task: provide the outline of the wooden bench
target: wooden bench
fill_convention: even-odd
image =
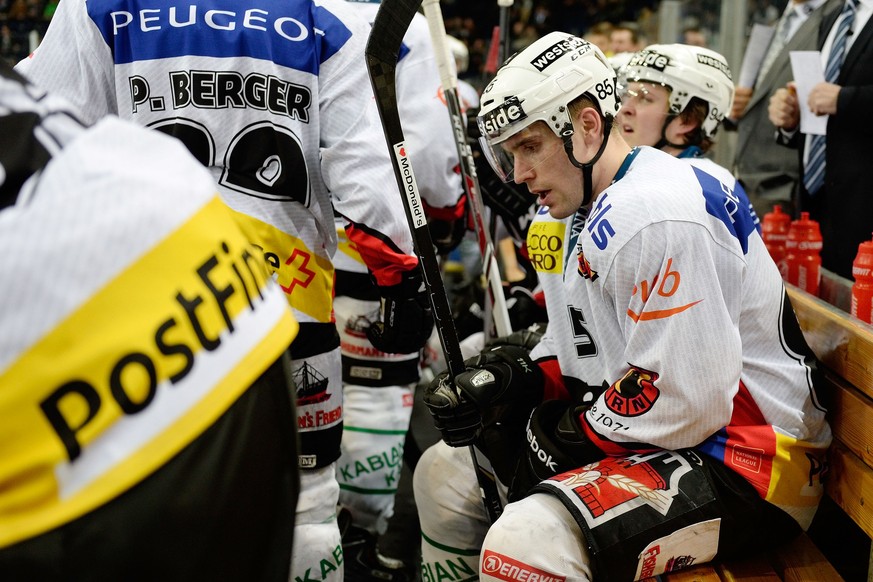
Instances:
[[[828,418],[835,437],[828,454],[830,468],[825,480],[826,494],[838,511],[844,512],[868,538],[873,537],[873,326],[864,323],[848,314],[851,282],[825,272],[819,298],[789,285],[789,294],[807,341],[824,368],[825,382],[820,388],[820,396],[828,410]],[[758,581],[825,582],[844,580],[827,556],[815,545],[809,535],[804,534],[777,552],[752,559],[699,566],[660,577],[661,582],[754,582]],[[868,555],[859,557],[868,564],[866,576],[852,577],[851,582],[862,580],[873,582],[868,548]],[[838,540],[844,531],[826,532]]]

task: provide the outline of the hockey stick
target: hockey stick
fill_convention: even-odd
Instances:
[[[403,37],[422,0],[383,0],[373,23],[365,51],[365,57],[398,186],[401,192],[405,211],[412,235],[422,274],[433,308],[437,331],[445,356],[449,375],[453,378],[466,369],[450,307],[424,213],[405,142],[399,115],[396,91],[396,66]],[[472,445],[470,449],[484,505],[489,518],[493,523],[502,512],[502,505],[498,494],[496,478],[488,463]]]
[[[509,24],[510,10],[515,0],[497,0],[499,8],[499,12],[500,42],[498,54],[498,69],[510,55],[510,33]]]
[[[510,320],[494,249],[492,238],[485,222],[482,199],[471,148],[468,143],[464,119],[461,109],[456,77],[450,63],[450,53],[446,39],[444,23],[438,0],[423,0],[422,4],[428,23],[440,75],[443,93],[449,113],[460,163],[461,176],[467,196],[467,202],[474,225],[480,250],[483,260],[483,268],[488,288],[486,295],[486,313],[490,310],[497,336],[506,336],[512,332]],[[486,330],[486,341],[490,334]]]

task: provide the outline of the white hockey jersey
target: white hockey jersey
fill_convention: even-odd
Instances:
[[[181,4],[167,0],[147,3],[123,0],[76,0],[61,3],[39,48],[16,68],[39,85],[74,102],[91,122],[111,113],[180,138],[211,173],[220,186],[221,197],[237,214],[246,233],[263,248],[264,255],[301,322],[330,322],[333,269],[331,258],[336,246],[334,208],[344,219],[349,237],[382,286],[399,283],[400,274],[417,264],[372,92],[362,55],[370,27],[342,0],[205,0]]]
[[[757,231],[761,232],[760,220],[743,187],[738,182],[735,176],[726,168],[718,164],[711,159],[704,156],[699,147],[695,146],[691,146],[678,155],[677,157],[713,176],[728,186],[743,203],[747,205]]]
[[[458,157],[449,115],[442,92],[441,82],[426,20],[422,14],[415,14],[405,35],[399,52],[396,79],[397,100],[405,141],[410,153],[416,180],[429,217],[445,220],[455,220],[463,217],[465,201],[459,169]],[[366,267],[359,255],[342,232],[342,224],[338,224],[339,251],[334,261],[338,269],[365,273]],[[372,24],[380,5],[379,1],[347,0],[349,6]]]
[[[607,454],[618,455],[655,448],[674,449],[693,447],[729,466],[748,480],[766,500],[781,507],[807,528],[821,495],[820,464],[832,436],[813,388],[814,359],[802,335],[776,267],[769,256],[747,208],[726,185],[691,165],[650,147],[640,147],[630,153],[612,185],[598,195],[589,210],[563,220],[552,219],[542,207],[528,233],[528,251],[545,290],[550,323],[544,338],[531,355],[543,363],[556,356],[565,381],[582,381],[593,397],[593,405],[580,417],[587,435]]]

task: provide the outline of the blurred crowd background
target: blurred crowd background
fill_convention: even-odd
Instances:
[[[28,55],[41,39],[57,6],[58,0],[0,0],[0,56],[12,66]]]
[[[511,52],[520,50],[545,33],[555,30],[560,30],[585,37],[603,23],[613,24],[636,23],[647,43],[685,42],[705,45],[716,50],[727,52],[720,44],[722,0],[603,0],[515,0],[511,9]],[[464,41],[470,50],[470,66],[463,76],[480,90],[490,76],[485,67],[493,31],[499,20],[499,9],[496,1],[442,0],[441,4],[448,33]],[[772,24],[779,18],[788,0],[748,0],[745,12],[747,16],[746,30],[747,34],[755,23]],[[672,28],[680,33],[677,38],[659,38],[659,30],[664,28],[659,20],[666,17],[678,19]],[[671,5],[669,10],[663,10],[667,4]],[[731,63],[738,68],[740,63]]]
[[[613,24],[632,22],[637,24],[649,42],[683,42],[683,38],[671,39],[658,39],[660,9],[667,1],[655,0],[515,0],[511,9],[511,47],[514,51],[522,48],[546,32],[560,30],[583,36],[598,24],[605,22]],[[448,32],[466,43],[470,51],[470,67],[463,75],[477,88],[481,88],[488,75],[485,66],[494,28],[498,24],[499,12],[496,0],[442,0],[441,4]],[[0,0],[0,56],[12,65],[25,56],[38,44],[57,6],[58,0]],[[717,50],[722,4],[721,0],[669,0],[678,6],[679,19],[678,29],[695,31],[701,40]],[[771,24],[781,13],[788,0],[748,0],[748,29],[755,23]],[[669,13],[675,17],[675,9]]]

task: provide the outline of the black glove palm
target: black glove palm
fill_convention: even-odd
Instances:
[[[433,329],[434,321],[432,307],[419,272],[417,268],[404,274],[403,280],[397,285],[390,287],[378,287],[381,298],[381,320],[372,324],[366,331],[368,339],[376,349],[388,353],[412,353],[421,349],[430,337]]]

